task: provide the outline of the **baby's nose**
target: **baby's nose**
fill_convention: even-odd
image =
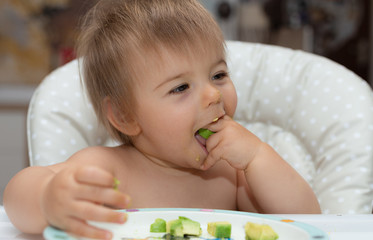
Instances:
[[[206,105],[207,107],[214,104],[220,103],[222,100],[222,95],[220,91],[220,90],[213,86],[209,86],[206,90],[205,93]]]

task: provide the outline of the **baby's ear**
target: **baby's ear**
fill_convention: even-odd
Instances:
[[[124,134],[130,136],[136,136],[141,132],[141,128],[137,122],[134,118],[129,116],[129,114],[122,113],[121,111],[114,107],[109,97],[104,100],[104,104],[106,111],[106,116],[110,123],[118,130]]]

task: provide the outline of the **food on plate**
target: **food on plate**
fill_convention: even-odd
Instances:
[[[231,223],[230,223],[226,221],[221,221],[217,222],[209,222],[207,228],[208,233],[217,238],[230,238],[231,234]]]
[[[204,138],[207,139],[213,134],[215,133],[207,129],[202,128],[198,130],[198,134]]]
[[[180,216],[178,219],[169,221],[167,223],[167,232],[176,237],[182,237],[186,235],[194,236],[198,236],[201,235],[202,231],[200,225],[200,223],[192,220],[186,217],[184,217]]]
[[[203,233],[199,222],[195,221],[183,216],[178,216],[180,218],[172,220],[166,222],[164,219],[158,218],[150,225],[150,232],[157,233],[168,233],[164,236],[172,237],[181,238],[188,236],[199,236]],[[272,229],[272,227],[266,224],[262,224],[247,222],[244,228],[245,234],[245,240],[275,240],[279,238],[278,234]],[[231,223],[227,221],[218,221],[214,222],[207,222],[207,232],[212,236],[218,239],[227,239],[231,238]]]
[[[249,222],[245,224],[245,239],[248,240],[274,240],[278,239],[278,234],[268,225],[264,224],[260,224]]]
[[[150,232],[159,233],[166,232],[170,234],[171,236],[176,237],[184,237],[185,235],[192,236],[197,236],[201,235],[202,231],[200,225],[200,223],[192,220],[186,217],[180,216],[178,217],[180,218],[166,222],[164,219],[158,218],[151,224],[150,228]]]
[[[150,228],[150,232],[155,232],[157,233],[162,232],[166,232],[166,221],[164,219],[158,218],[157,218],[153,224],[151,224]]]

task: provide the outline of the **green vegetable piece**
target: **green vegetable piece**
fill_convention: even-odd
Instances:
[[[200,225],[200,223],[192,220],[188,218],[179,216],[179,220],[183,221],[182,222],[183,227],[183,231],[184,235],[189,235],[198,236],[200,235],[202,231]]]
[[[208,233],[217,238],[230,238],[231,236],[231,225],[229,222],[223,221],[219,221],[221,222],[209,222],[207,228]]]
[[[167,232],[169,232],[172,236],[177,237],[183,237],[186,235],[197,236],[201,235],[202,231],[200,225],[200,223],[192,220],[188,218],[180,216],[179,219],[173,220],[167,222]]]
[[[164,219],[158,218],[157,218],[153,224],[151,224],[150,228],[150,232],[154,232],[157,233],[162,232],[166,232],[166,221]]]
[[[198,130],[198,134],[204,138],[207,139],[213,134],[215,133],[207,129],[202,128]]]
[[[245,235],[246,235],[245,239],[248,240],[274,240],[278,239],[278,235],[269,225],[263,224],[259,224],[248,222],[245,226]]]
[[[114,180],[113,189],[118,190],[118,185],[119,187],[120,181],[116,178],[114,177]]]
[[[178,219],[176,220],[172,220],[168,222],[167,223],[167,232],[169,232],[172,236],[177,237],[182,237],[184,236],[183,229],[182,221]]]

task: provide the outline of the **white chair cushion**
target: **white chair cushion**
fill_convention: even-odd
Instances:
[[[116,144],[110,137],[103,126],[98,122],[92,106],[82,88],[77,60],[75,60],[57,69],[45,78],[35,91],[30,103],[28,111],[27,129],[30,165],[35,165],[44,166],[64,161],[76,152],[85,147],[99,145],[112,146]]]
[[[262,139],[274,147],[312,186],[319,200],[324,213],[370,213],[373,195],[373,98],[371,89],[365,82],[345,68],[327,59],[300,51],[266,45],[236,42],[228,42],[228,62],[232,78],[238,92],[238,104],[235,119]],[[117,144],[110,137],[102,126],[98,123],[92,108],[81,87],[77,61],[73,61],[50,74],[40,85],[36,91],[30,104],[28,119],[28,137],[30,161],[31,165],[47,165],[63,161],[75,152],[87,146],[98,145],[112,146]]]

